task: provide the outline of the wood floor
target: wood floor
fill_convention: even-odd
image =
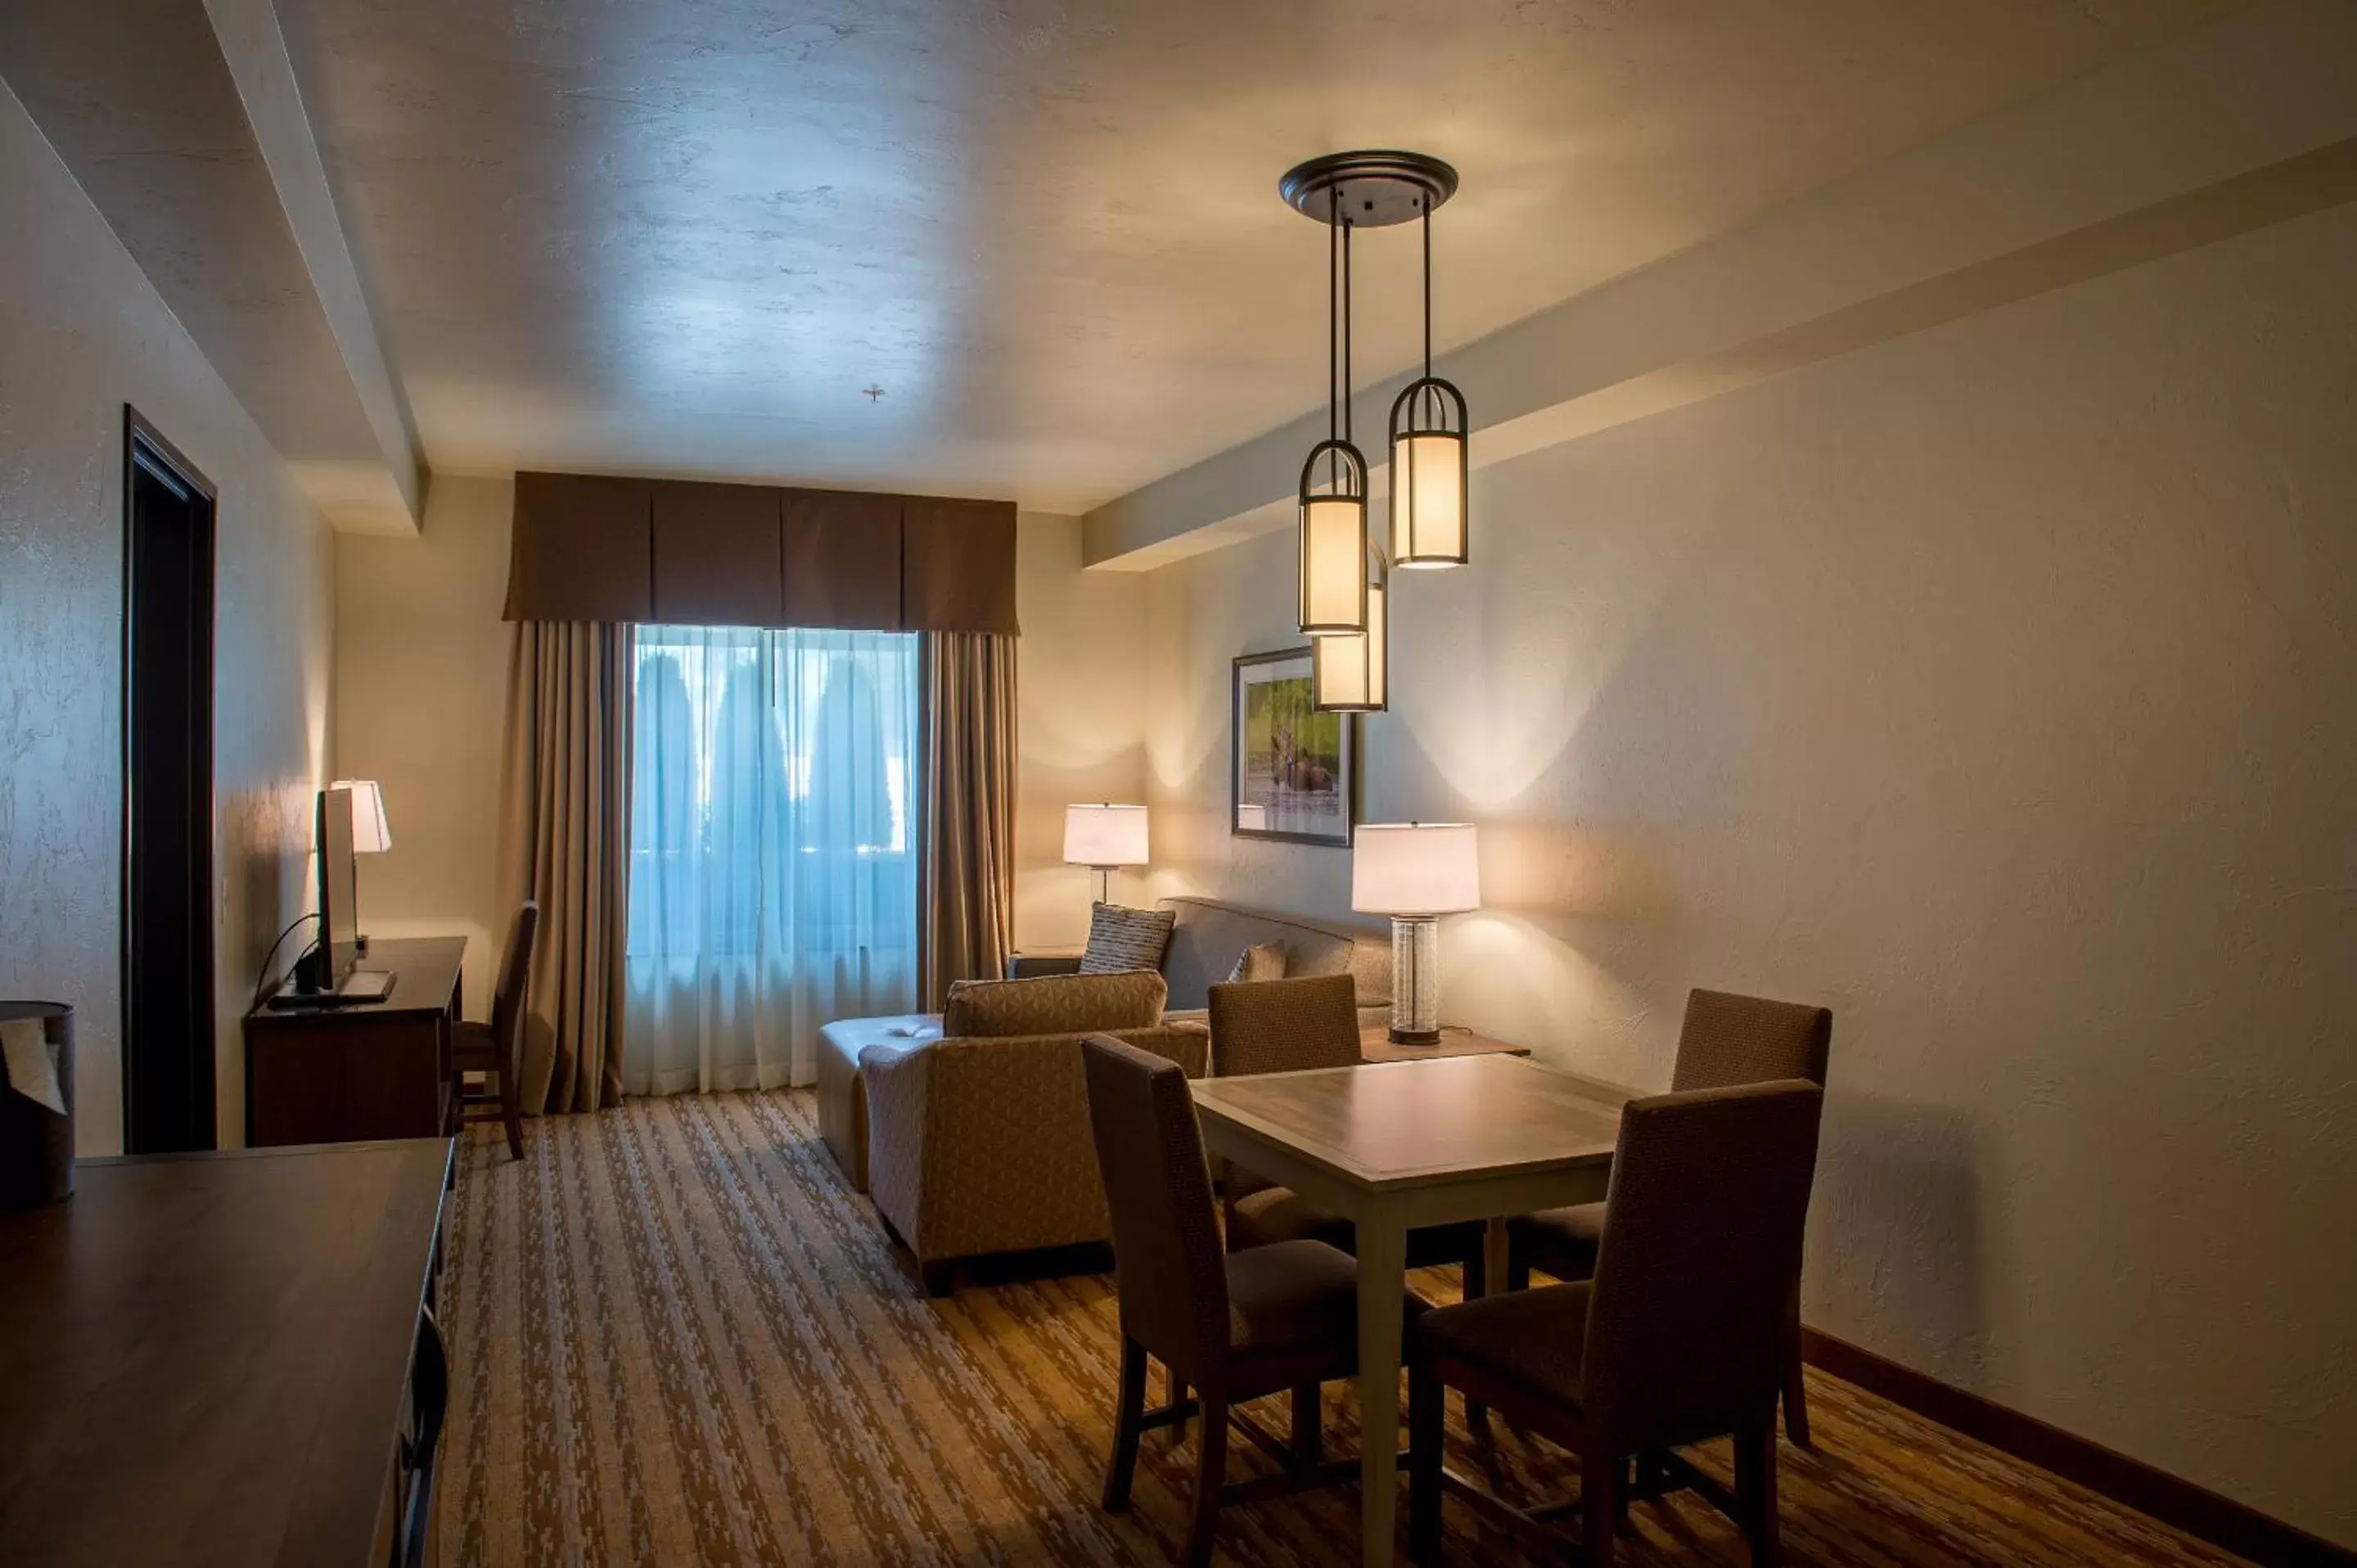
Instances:
[[[1154,1564],[1169,1563],[1181,1526],[1192,1452],[1161,1433],[1147,1437],[1133,1514],[1115,1520],[1095,1508],[1114,1396],[1115,1309],[1108,1275],[1006,1281],[930,1302],[820,1144],[808,1094],[781,1092],[630,1101],[620,1112],[529,1122],[525,1162],[511,1163],[493,1129],[476,1129],[463,1154],[443,1301],[456,1381],[440,1519],[445,1563]],[[2236,1561],[1832,1380],[1812,1375],[1817,1450],[1782,1449],[1781,1523],[1792,1564],[2219,1564]],[[1219,1561],[1242,1564],[1343,1564],[1356,1562],[1357,1494],[1347,1488],[1228,1512]],[[1623,1561],[1638,1564],[1743,1563],[1732,1527],[1687,1498],[1634,1509]],[[1476,1447],[1453,1416],[1450,1461],[1525,1498],[1566,1495],[1573,1487],[1556,1455],[1501,1427],[1493,1446]],[[1523,1561],[1452,1506],[1448,1561],[1471,1564]],[[1351,1400],[1336,1386],[1327,1411],[1339,1452],[1356,1451]],[[1416,1281],[1435,1298],[1454,1294],[1449,1273]],[[1695,1457],[1724,1477],[1724,1444]]]

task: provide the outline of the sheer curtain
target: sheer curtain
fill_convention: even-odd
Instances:
[[[813,1080],[818,1028],[832,1018],[909,1012],[916,1004],[917,944],[914,792],[918,709],[918,639],[914,634],[640,626],[635,636],[634,769],[624,1088],[654,1094],[801,1084]]]

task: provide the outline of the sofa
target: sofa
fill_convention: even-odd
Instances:
[[[942,1015],[841,1021],[822,1031],[819,1085],[822,1135],[855,1186],[866,1189],[888,1225],[914,1256],[932,1294],[949,1289],[951,1264],[959,1258],[1107,1241],[1111,1230],[1088,1121],[1081,1044],[1089,1034],[1104,1033],[1176,1061],[1192,1077],[1208,1069],[1210,1035],[1200,1022],[1164,1020],[1167,985],[1152,972],[960,983]]]
[[[1247,949],[1274,944],[1286,950],[1285,978],[1298,978],[1344,972],[1353,975],[1361,1027],[1388,1025],[1392,986],[1392,947],[1387,924],[1337,921],[1269,912],[1203,897],[1172,896],[1157,902],[1174,913],[1174,926],[1160,970],[1168,986],[1172,1017],[1202,1019],[1210,986],[1226,981]],[[1077,972],[1080,957],[1017,954],[1009,962],[1011,977]]]

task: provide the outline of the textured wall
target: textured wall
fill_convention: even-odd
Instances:
[[[2357,209],[2342,209],[1967,320],[1477,474],[1475,565],[1399,584],[1394,712],[1366,722],[1366,820],[1469,816],[1482,824],[1486,910],[1448,923],[1445,1012],[1607,1077],[1665,1085],[1684,991],[1704,984],[1831,1004],[1837,1015],[1832,1091],[1810,1246],[1807,1316],[1826,1329],[2345,1542],[2357,1545]],[[1348,904],[1348,855],[1225,835],[1228,659],[1290,642],[1291,542],[1281,534],[1161,570],[1150,579],[1154,714],[1147,742],[1164,860],[1154,882],[1319,912]]]
[[[0,93],[0,993],[51,996],[78,1007],[78,1143],[85,1155],[118,1151],[121,1138],[120,986],[122,467],[124,403],[133,403],[219,488],[215,820],[219,1130],[223,1144],[242,1142],[243,1075],[239,1021],[263,953],[284,923],[308,906],[310,804],[325,753],[331,607],[325,534],[285,468],[4,87]]]
[[[430,489],[421,536],[411,539],[339,533],[335,542],[336,625],[334,765],[338,776],[376,779],[383,790],[394,847],[361,862],[358,897],[362,926],[371,936],[466,935],[466,998],[474,1016],[487,1016],[509,912],[499,906],[496,859],[505,697],[511,633],[500,616],[504,598],[513,489],[511,479],[443,477]]]
[[[508,913],[498,906],[494,875],[509,634],[501,620],[512,498],[511,480],[443,477],[435,481],[421,539],[337,536],[335,772],[378,779],[385,789],[395,848],[362,862],[360,893],[364,927],[376,936],[462,932],[468,936],[468,1004],[485,1009]],[[1143,580],[1134,575],[1081,573],[1078,519],[1027,512],[1018,521],[1020,790],[1017,822],[1017,940],[1035,945],[1080,941],[1093,878],[1060,863],[1062,806],[1071,800],[1136,799],[1143,788]]]

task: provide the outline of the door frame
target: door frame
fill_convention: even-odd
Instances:
[[[218,490],[211,481],[128,402],[124,406],[122,493],[122,565],[119,754],[121,761],[118,935],[119,1052],[123,1141],[127,1151],[133,1136],[135,1006],[132,958],[135,906],[133,897],[135,680],[135,493],[141,469],[199,506],[206,532],[203,566],[207,589],[199,622],[205,651],[206,723],[201,731],[201,792],[203,824],[199,851],[203,887],[200,946],[206,961],[193,978],[197,994],[190,999],[207,1045],[204,1101],[210,1113],[207,1147],[220,1145],[215,969],[219,959],[213,908],[218,882],[215,845],[216,678],[219,546]]]

